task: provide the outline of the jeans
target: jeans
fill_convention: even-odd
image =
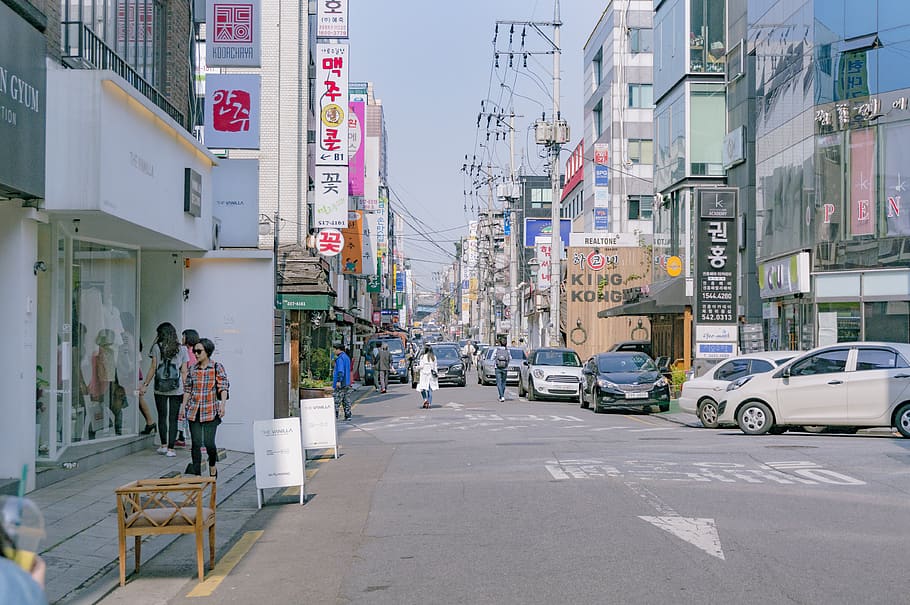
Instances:
[[[191,458],[195,475],[201,475],[201,446],[205,446],[208,458],[209,467],[215,467],[218,459],[217,448],[215,444],[215,438],[217,427],[219,423],[217,419],[204,422],[196,420],[189,420],[189,428],[192,440],[191,451]]]
[[[379,385],[381,390],[383,391],[387,390],[388,382],[389,370],[379,370]]]
[[[428,389],[423,389],[420,391],[422,396],[424,399],[428,404],[432,404],[432,395],[433,389],[431,388],[426,388]]]
[[[345,419],[350,419],[352,415],[351,409],[350,392],[350,386],[341,387],[335,388],[333,396],[336,409],[336,419],[339,414],[339,407],[343,407]]]
[[[503,369],[497,368],[495,370],[496,383],[500,399],[504,398],[505,394],[506,385],[507,377],[507,368]]]
[[[157,429],[162,446],[166,445],[169,449],[173,449],[176,439],[178,428],[177,421],[183,397],[182,395],[164,395],[156,393],[154,395],[158,414]]]

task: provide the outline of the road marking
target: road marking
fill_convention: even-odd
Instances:
[[[216,565],[214,569],[204,581],[199,583],[186,597],[207,597],[211,595],[258,539],[264,534],[263,530],[245,532],[240,539]]]
[[[717,530],[713,519],[707,518],[690,518],[679,516],[663,516],[657,517],[639,516],[639,518],[652,524],[661,529],[670,533],[683,540],[692,544],[712,556],[725,560]]]
[[[658,431],[675,430],[674,427],[656,427],[658,428],[635,429],[631,429],[627,432],[641,432]]]
[[[464,409],[464,405],[459,403],[454,402],[450,402],[450,403],[445,404],[441,407],[456,409],[456,410]]]
[[[635,416],[629,415],[622,415],[626,418],[645,424],[652,426],[654,426],[654,423],[648,422],[641,419]]]

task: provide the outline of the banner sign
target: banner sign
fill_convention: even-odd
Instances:
[[[212,168],[213,216],[221,221],[219,239],[220,245],[224,247],[258,247],[259,239],[258,229],[259,219],[259,159],[220,159],[217,165]]]
[[[596,143],[594,146],[594,164],[600,166],[604,166],[608,165],[608,145],[604,143]]]
[[[316,234],[316,247],[318,252],[324,256],[334,256],[340,254],[344,248],[344,237],[340,230],[334,229],[323,229]]]
[[[348,138],[349,174],[348,179],[350,196],[364,196],[365,160],[364,135],[364,101],[353,101],[349,103],[348,128]]]
[[[595,165],[594,170],[594,187],[609,187],[609,167],[600,165]]]
[[[570,234],[569,245],[571,247],[614,248],[615,247],[639,247],[639,237],[631,233],[589,233],[573,232]]]
[[[262,508],[262,490],[268,488],[276,488],[294,486],[300,486],[300,503],[304,504],[305,494],[305,478],[303,453],[301,445],[301,418],[283,418],[277,419],[253,421],[254,439],[254,459],[258,506]],[[301,402],[301,414],[303,411],[303,402]]]
[[[542,236],[550,237],[552,234],[551,219],[547,218],[527,218],[525,221],[525,247],[535,247],[535,237]],[[571,219],[560,219],[560,237],[562,241],[562,249],[564,250],[568,247],[569,243],[571,228]]]
[[[548,236],[536,236],[535,240],[536,258],[539,264],[538,267],[537,284],[538,290],[545,290],[549,289],[551,282],[551,244],[552,238]]]
[[[316,165],[346,166],[348,162],[348,146],[349,142],[348,131],[348,44],[317,44],[316,66],[317,70],[315,87],[318,98],[319,121],[318,144],[315,161]]]
[[[317,38],[348,38],[348,0],[317,0],[317,13],[316,26],[317,30],[316,34]]]
[[[609,207],[593,207],[594,227],[594,231],[609,231]]]
[[[341,230],[344,237],[345,244],[342,256],[342,267],[343,273],[356,275],[362,274],[363,260],[363,230],[362,211],[348,211],[348,226]]]
[[[210,148],[237,149],[259,149],[260,113],[260,76],[249,74],[207,74],[206,79],[205,118],[205,129],[204,133],[205,145]]]
[[[696,290],[697,312],[696,324],[729,324],[736,321],[737,261],[736,188],[698,189],[699,220],[698,224]]]
[[[261,67],[261,0],[207,0],[206,7],[207,38],[206,43],[206,66],[211,67]]]
[[[317,165],[314,170],[315,186],[314,211],[314,225],[316,229],[327,228],[347,228],[348,221],[347,166],[323,166]]]

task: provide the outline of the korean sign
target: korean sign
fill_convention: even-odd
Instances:
[[[348,227],[341,230],[345,241],[345,248],[342,259],[342,269],[344,274],[361,274],[363,263],[363,235],[362,212],[357,210],[348,212]]]
[[[348,162],[348,147],[349,143],[348,130],[348,44],[317,44],[316,66],[317,70],[315,88],[316,86],[319,126],[316,156],[316,165],[346,166]]]
[[[697,301],[697,324],[731,323],[736,321],[737,255],[736,202],[737,190],[728,188],[698,189],[699,219],[697,249],[696,297]]]
[[[209,74],[206,78],[205,121],[205,146],[212,148],[245,149],[259,149],[260,99],[260,76],[248,74]]]
[[[323,229],[317,234],[316,241],[317,251],[324,256],[334,256],[342,252],[344,245],[344,238],[341,232],[336,229]]]
[[[315,166],[315,174],[314,227],[319,228],[346,228],[348,224],[347,166]]]
[[[206,4],[207,37],[206,44],[206,63],[208,67],[259,67],[261,62],[260,41],[261,31],[260,27],[261,5],[260,0],[208,0]]]
[[[365,103],[361,101],[352,101],[349,105],[348,127],[349,131],[349,195],[354,196],[364,196],[365,159],[364,130],[364,111]]]
[[[348,38],[348,0],[317,0],[317,18],[316,22],[317,32],[316,34],[318,38]]]
[[[539,290],[545,290],[549,288],[551,283],[551,237],[537,236],[535,239],[536,257],[538,264],[537,286]]]

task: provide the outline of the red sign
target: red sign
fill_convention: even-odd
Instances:
[[[250,131],[251,96],[249,92],[245,90],[216,90],[213,95],[213,129],[222,132],[233,132]]]
[[[594,251],[594,252],[589,253],[586,260],[589,267],[594,270],[599,270],[604,268],[606,264],[606,257],[598,252]]]
[[[214,38],[216,42],[235,43],[251,43],[253,35],[253,4],[220,4],[216,3],[213,8],[215,21],[214,30]]]
[[[874,132],[872,128],[852,131],[850,137],[851,169],[850,182],[851,204],[851,235],[875,235],[875,223],[877,215],[875,185],[876,180],[875,167],[875,145]]]
[[[379,311],[373,311],[372,314],[372,320],[373,324],[377,326],[381,325],[381,312]]]
[[[594,157],[594,161],[595,165],[608,166],[608,146],[605,144],[595,144]]]
[[[324,229],[317,234],[316,241],[317,252],[325,256],[334,256],[340,253],[344,246],[344,238],[340,230],[334,229]]]

